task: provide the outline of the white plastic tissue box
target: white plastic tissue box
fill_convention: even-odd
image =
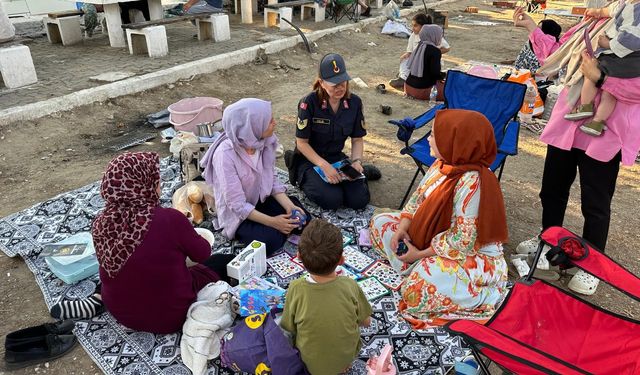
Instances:
[[[241,282],[253,276],[261,277],[267,270],[266,255],[266,248],[265,244],[259,241],[253,241],[230,262],[227,265],[227,273],[229,277],[236,279]]]

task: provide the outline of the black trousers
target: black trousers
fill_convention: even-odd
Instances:
[[[262,241],[266,246],[267,255],[271,255],[282,247],[287,239],[287,236],[274,228],[246,219],[239,226],[236,231],[235,236],[237,240],[247,244],[254,240]],[[287,213],[285,209],[271,196],[263,202],[259,202],[255,207],[256,210],[269,216],[275,216]],[[296,197],[289,196],[294,205],[303,209],[307,218],[306,226],[313,216],[304,208]],[[296,229],[291,233],[296,234],[301,233],[301,229]]]
[[[614,193],[622,154],[618,153],[610,162],[600,162],[586,155],[584,151],[576,149],[568,151],[562,150],[553,146],[548,146],[545,161],[540,197],[543,209],[542,220],[543,229],[553,226],[562,226],[570,193],[570,189],[578,171],[580,175],[581,201],[581,209],[584,220],[582,237],[603,252],[606,246],[610,222],[611,210],[611,203]]]
[[[370,195],[366,179],[360,179],[353,181],[344,181],[338,184],[330,184],[322,180],[319,174],[313,168],[313,164],[306,162],[300,167],[299,172],[303,174],[300,179],[299,186],[308,198],[324,209],[330,209],[334,210],[343,206],[348,208],[357,209],[363,208],[370,202]]]
[[[226,267],[228,263],[232,261],[236,256],[232,254],[212,254],[209,258],[205,260],[202,264],[215,272],[219,276],[221,280],[228,282],[231,280],[228,276]]]

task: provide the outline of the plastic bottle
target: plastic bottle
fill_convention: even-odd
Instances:
[[[435,102],[437,97],[438,93],[437,87],[434,85],[431,90],[430,95],[430,102]]]
[[[530,85],[527,85],[527,89],[525,95],[523,103],[524,104],[519,113],[519,117],[521,122],[526,123],[531,123],[533,119],[533,111],[535,106],[536,96],[536,92],[534,87]]]

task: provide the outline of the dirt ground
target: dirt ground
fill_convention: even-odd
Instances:
[[[116,154],[105,147],[108,142],[122,133],[153,130],[141,120],[146,114],[155,112],[184,97],[209,96],[221,98],[228,104],[244,97],[257,97],[271,100],[278,125],[277,134],[287,149],[293,145],[297,101],[307,92],[315,76],[319,59],[327,52],[337,52],[345,56],[351,77],[361,77],[370,87],[352,89],[363,98],[369,133],[366,138],[365,159],[381,168],[383,179],[370,183],[373,206],[397,207],[414,170],[414,162],[398,153],[402,145],[395,137],[395,128],[386,122],[389,118],[375,110],[381,103],[393,107],[393,118],[418,115],[426,109],[427,103],[403,98],[399,92],[392,90],[384,95],[376,92],[375,86],[395,77],[400,55],[406,47],[406,40],[380,34],[381,23],[355,32],[345,32],[318,41],[316,53],[310,55],[301,46],[269,57],[269,65],[249,64],[130,96],[78,108],[34,121],[0,125],[0,217],[16,212],[53,196],[99,179],[106,164]],[[449,10],[449,26],[445,35],[453,50],[443,58],[445,66],[450,67],[470,59],[496,63],[514,59],[526,38],[526,32],[509,24],[509,12],[474,1],[460,1],[440,7]],[[508,159],[502,182],[507,210],[511,241],[506,248],[510,253],[519,242],[539,233],[541,211],[538,197],[545,147],[534,134],[522,129],[519,155]],[[0,331],[4,334],[20,328],[39,324],[50,319],[40,291],[31,273],[20,258],[11,259],[0,253]],[[640,244],[639,221],[636,211],[640,187],[639,166],[622,168],[612,207],[613,212],[607,253],[636,274],[640,274]],[[79,346],[67,356],[50,364],[25,369],[15,373],[91,374],[101,372]],[[601,286],[589,301],[631,317],[640,318],[640,306],[608,286]],[[582,222],[579,204],[579,187],[576,182],[564,225],[580,234]],[[168,145],[160,143],[158,139],[130,150],[152,150],[168,156]],[[300,69],[287,72],[273,69],[278,61]],[[481,14],[473,15],[461,12],[469,5],[479,6]],[[497,22],[491,26],[478,26],[467,23],[471,19]],[[571,25],[571,19],[558,18],[564,29]]]

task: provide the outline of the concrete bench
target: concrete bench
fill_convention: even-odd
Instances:
[[[43,21],[49,42],[53,44],[57,44],[61,43],[64,46],[75,44],[82,41],[82,31],[80,22],[80,18],[83,13],[82,11],[62,11],[64,12],[49,13],[44,17]]]
[[[322,22],[325,18],[325,8],[318,3],[312,0],[301,0],[277,3],[277,0],[269,0],[268,4],[265,5],[264,10],[265,27],[275,26],[277,22],[277,17],[284,18],[290,21],[292,20],[293,7],[300,6],[301,21],[305,21],[305,18],[310,17],[310,13],[313,11],[315,18],[315,22]],[[286,30],[292,27],[285,22],[280,22],[280,30]]]
[[[135,29],[126,29],[126,35],[130,54],[148,54],[151,58],[167,56],[168,52],[168,45],[165,26],[150,26],[145,28]]]
[[[301,0],[278,3],[274,0],[269,0],[269,3],[265,5],[265,16],[267,12],[276,13],[281,9],[291,8],[292,9],[299,5],[301,9],[300,13],[301,17],[301,21],[311,17],[311,12],[313,12],[315,17],[314,18],[315,22],[321,22],[325,20],[325,8],[323,7],[317,2],[313,0]],[[275,24],[275,19],[276,15],[275,14],[265,18],[265,26],[267,26]]]
[[[5,87],[10,88],[16,88],[28,85],[37,82],[37,76],[29,48],[23,45],[11,45],[4,47],[0,46],[0,75]]]
[[[202,13],[158,20],[141,22],[129,24],[123,24],[122,28],[126,30],[127,43],[131,54],[141,54],[148,53],[150,57],[161,57],[168,54],[168,48],[165,25],[177,22],[195,20],[197,29],[198,40],[202,41],[211,39],[216,42],[224,41],[230,39],[230,31],[228,15],[223,13]]]

